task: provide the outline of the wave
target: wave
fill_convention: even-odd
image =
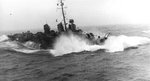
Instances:
[[[40,49],[40,44],[30,41],[28,41],[23,44],[23,45],[29,48],[34,49],[32,48],[36,49]]]
[[[112,36],[108,38],[105,42],[106,43],[102,46],[108,51],[106,52],[113,52],[124,51],[124,49],[131,47],[138,47],[140,45],[146,44],[150,43],[150,39],[146,37],[131,36],[119,35],[121,36]]]
[[[91,51],[95,51],[101,49],[105,49],[107,53],[108,52],[113,52],[124,51],[124,49],[132,47],[139,47],[137,46],[142,45],[150,43],[150,39],[146,37],[130,36],[121,35],[117,36],[110,36],[105,42],[100,45],[96,45],[92,44],[86,39],[83,37],[71,34],[69,35],[61,35],[61,36],[57,38],[56,42],[54,44],[54,49],[50,49],[50,53],[55,56],[62,56],[62,55],[74,52]],[[48,51],[46,50],[41,50],[39,49],[40,45],[41,44],[37,44],[31,41],[27,41],[26,43],[22,43],[15,41],[10,41],[8,37],[6,35],[2,35],[1,37],[0,35],[0,48],[3,49],[10,49],[18,52],[27,53],[34,53],[42,51]]]
[[[13,50],[18,52],[27,53],[34,53],[40,51],[39,46],[40,48],[40,45],[35,43],[31,41],[28,41],[24,43],[21,43],[17,41],[12,41],[8,39],[10,38],[6,35],[2,35],[1,37],[0,35],[0,48],[3,49],[8,49]]]
[[[41,51],[42,50],[38,50],[28,49],[23,48],[25,49],[12,49],[15,51],[25,53],[29,54],[34,53]]]
[[[150,30],[145,30],[147,31],[141,31],[148,34],[150,34]]]
[[[101,45],[94,45],[90,43],[85,39],[81,37],[71,34],[72,35],[63,35],[59,37],[54,45],[54,49],[49,51],[51,52],[49,53],[51,53],[55,56],[62,56],[62,55],[74,52],[89,51],[95,51],[101,49],[106,49],[106,52],[113,52],[124,51],[124,49],[131,47],[137,47],[137,46],[145,44],[150,43],[150,39],[145,37],[131,36],[119,35],[121,36],[111,36]]]
[[[39,49],[31,48],[30,46],[30,48],[27,46],[26,46],[23,44],[16,41],[8,41],[0,43],[0,48],[3,49],[10,49],[18,52],[27,53],[34,53],[40,51]]]
[[[69,35],[63,35],[59,37],[54,45],[54,49],[49,51],[55,56],[59,56],[70,53],[74,52],[89,51],[95,51],[102,48],[100,47],[102,46],[96,45],[89,44],[91,43],[87,40],[83,38],[76,35],[71,34]]]
[[[0,42],[2,42],[8,40],[10,38],[6,35],[1,35],[0,38]]]

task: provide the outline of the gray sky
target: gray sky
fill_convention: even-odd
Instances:
[[[87,26],[91,25],[95,26],[99,25],[116,24],[150,24],[150,0],[65,0],[65,4],[67,7],[66,11],[67,15],[67,18],[73,18],[78,26]],[[51,27],[56,27],[56,19],[61,20],[61,14],[60,10],[58,10],[56,5],[58,1],[59,0],[0,0],[0,31],[8,31],[25,30],[38,29],[42,29],[44,24],[47,22]]]

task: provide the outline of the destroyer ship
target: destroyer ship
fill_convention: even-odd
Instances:
[[[57,6],[61,7],[61,10],[63,18],[62,22],[59,22],[57,26],[57,30],[56,31],[52,30],[48,24],[45,24],[43,28],[44,30],[44,32],[31,33],[30,31],[19,33],[14,34],[12,35],[8,35],[9,39],[13,41],[17,41],[21,43],[25,43],[29,41],[38,45],[39,47],[39,49],[53,49],[53,45],[58,37],[62,35],[69,35],[71,34],[76,35],[83,38],[87,40],[92,44],[96,44],[99,45],[105,42],[105,41],[108,37],[110,33],[108,33],[104,36],[103,37],[99,36],[95,37],[95,35],[94,34],[89,32],[87,33],[86,33],[81,29],[77,29],[73,19],[69,19],[69,24],[67,24],[66,20],[66,16],[65,16],[66,14],[64,12],[64,2],[61,0],[57,3]]]

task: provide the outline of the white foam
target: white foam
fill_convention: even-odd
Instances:
[[[32,49],[30,46],[30,48],[21,43],[20,43],[16,41],[9,41],[11,40],[7,41],[0,42],[0,48],[7,49],[11,49],[19,52],[28,53],[34,53],[40,51],[39,49]],[[31,44],[27,44],[25,45],[29,45]],[[33,42],[31,45],[32,47]]]
[[[150,39],[146,37],[130,36],[121,35],[119,36],[111,36],[106,40],[104,44],[100,45],[93,45],[86,40],[86,39],[79,36],[77,36],[72,34],[70,35],[63,35],[58,38],[57,39],[54,45],[54,49],[49,51],[51,52],[49,53],[51,53],[55,56],[62,56],[62,55],[74,52],[89,51],[95,51],[101,49],[106,49],[108,53],[109,52],[113,52],[124,51],[124,49],[131,47],[137,47],[137,46],[145,44],[150,43]],[[37,44],[34,43],[29,41],[24,44],[20,43],[16,41],[10,41],[8,37],[6,35],[2,35],[1,37],[0,35],[0,48],[10,48],[15,50],[16,51],[17,51],[25,53],[32,53],[40,51],[41,50],[35,49],[30,49],[32,48],[36,46]],[[30,46],[31,48],[29,48]],[[7,40],[9,41],[6,41]]]
[[[4,41],[6,42],[1,42],[0,44],[0,48],[17,48],[21,47],[20,44],[15,41]]]
[[[140,45],[150,43],[150,39],[145,37],[131,36],[119,35],[121,36],[112,36],[108,38],[108,41],[107,39],[104,45],[103,45],[106,50],[107,48],[108,52],[110,52],[124,51],[125,48],[134,47],[136,47]]]
[[[0,38],[0,42],[1,42],[5,41],[9,39],[7,35],[1,35]]]
[[[23,45],[27,47],[27,48],[40,49],[40,44],[34,43],[36,42],[28,41],[23,44]]]
[[[54,49],[49,51],[55,56],[62,56],[62,55],[74,52],[89,51],[95,51],[99,49],[106,49],[108,53],[109,52],[113,52],[124,51],[125,48],[132,47],[137,47],[137,46],[145,44],[150,43],[150,39],[145,37],[131,36],[132,37],[123,35],[117,36],[112,36],[107,39],[103,45],[91,45],[87,40],[82,38],[78,36],[73,35],[65,36],[67,35],[62,35],[61,37],[60,35],[60,39],[59,37],[54,45]]]
[[[39,51],[41,50],[36,50],[28,49],[22,48],[24,49],[12,49],[18,52],[27,53],[34,53]]]
[[[64,35],[60,36],[60,39],[59,37],[54,45],[54,50],[50,50],[51,53],[55,56],[59,56],[73,52],[89,51],[95,51],[101,48],[101,46],[97,45],[91,45],[87,40],[82,38],[78,36],[76,36],[72,34],[71,35],[67,36],[69,35]]]
[[[142,31],[145,33],[150,34],[150,30],[145,30],[147,31]]]

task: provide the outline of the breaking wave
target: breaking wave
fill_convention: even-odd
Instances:
[[[40,49],[40,44],[30,41],[28,41],[23,44],[23,45],[29,48],[34,49],[32,48],[36,49]]]
[[[131,47],[137,47],[137,46],[150,43],[150,39],[146,37],[131,36],[119,35],[121,36],[112,36],[107,39],[109,40],[106,40],[105,44],[102,46],[108,51],[106,52],[111,52],[124,51],[124,49]]]
[[[5,41],[9,39],[7,35],[3,35],[1,36],[0,37],[0,42],[1,42]]]
[[[119,36],[112,36],[108,37],[108,39],[103,43],[99,45],[93,44],[91,43],[83,37],[71,34],[69,35],[61,35],[61,36],[57,38],[56,42],[54,44],[54,49],[51,49],[50,52],[52,54],[55,56],[62,56],[62,55],[74,52],[91,51],[95,51],[101,49],[105,49],[107,53],[108,52],[113,52],[124,51],[124,49],[132,47],[139,47],[137,46],[142,45],[150,43],[150,39],[146,37],[130,36],[121,35]],[[21,43],[16,41],[12,41],[8,39],[10,38],[6,36],[8,35],[3,35],[1,36],[0,37],[0,48],[3,49],[10,49],[18,52],[29,53],[35,53],[41,51],[48,51],[46,50],[40,50],[39,47],[40,45],[35,43],[31,41],[25,42],[27,43]]]
[[[21,43],[16,41],[12,41],[8,39],[10,38],[6,35],[2,35],[1,37],[0,35],[0,47],[1,49],[5,49],[9,50],[7,49],[13,50],[19,52],[28,53],[32,53],[40,51],[40,50],[36,48],[40,48],[38,46],[40,45],[33,42],[29,41],[25,43]]]
[[[145,30],[147,31],[142,31],[145,33],[150,34],[150,30]]]
[[[54,50],[50,50],[51,53],[55,56],[60,56],[64,54],[75,52],[88,51],[95,51],[102,48],[100,47],[102,46],[96,45],[89,44],[91,43],[87,40],[81,37],[71,34],[72,35],[63,35],[59,37],[54,45]]]
[[[54,45],[54,49],[49,51],[55,56],[62,56],[62,55],[74,52],[89,51],[95,51],[101,49],[106,49],[107,52],[113,52],[124,51],[124,49],[131,47],[137,47],[137,46],[145,44],[150,43],[150,39],[146,37],[130,36],[121,35],[119,36],[111,36],[101,45],[94,45],[90,44],[87,40],[78,36],[71,34],[73,35],[63,35],[59,37]]]

